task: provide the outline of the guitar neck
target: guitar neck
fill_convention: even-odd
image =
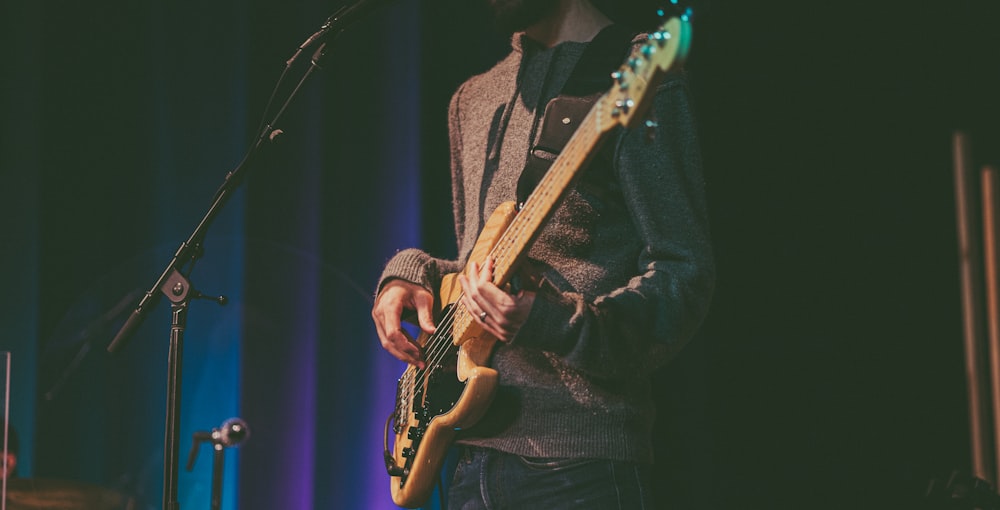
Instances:
[[[658,31],[649,34],[647,43],[633,51],[623,66],[612,75],[616,83],[598,99],[509,226],[489,254],[494,260],[494,283],[501,286],[509,283],[517,266],[545,223],[549,219],[574,179],[596,152],[598,146],[615,125],[631,127],[644,115],[651,105],[653,92],[668,70],[685,58],[690,45],[689,10],[680,16],[668,19]]]
[[[494,283],[501,286],[509,282],[518,264],[538,235],[543,225],[551,216],[575,178],[593,156],[602,141],[613,126],[602,125],[599,109],[596,105],[589,112],[557,158],[529,196],[514,219],[495,245],[490,255],[495,261],[494,272]],[[606,97],[601,97],[599,103],[604,101]]]

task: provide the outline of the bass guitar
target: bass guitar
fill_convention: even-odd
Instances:
[[[484,415],[492,400],[497,384],[497,372],[487,365],[497,340],[480,328],[461,301],[462,291],[455,273],[443,278],[437,302],[444,304],[439,312],[436,332],[417,338],[425,353],[425,368],[408,367],[399,379],[394,410],[385,423],[384,455],[394,504],[412,509],[425,503],[431,494],[448,448],[460,430],[471,427]],[[478,238],[469,260],[482,263],[490,258],[494,259],[494,283],[502,287],[509,283],[524,256],[574,180],[612,129],[617,126],[634,127],[648,109],[657,86],[669,70],[684,60],[690,47],[691,31],[688,14],[668,18],[656,31],[649,34],[647,42],[632,51],[624,64],[612,74],[614,85],[598,99],[559,155],[519,209],[513,202],[504,203],[492,214]],[[390,435],[394,440],[390,449]]]

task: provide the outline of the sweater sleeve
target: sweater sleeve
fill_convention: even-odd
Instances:
[[[659,124],[651,136],[645,127],[623,131],[615,141],[614,169],[642,247],[636,259],[634,276],[618,288],[589,300],[577,293],[541,288],[528,319],[513,342],[555,353],[567,364],[596,377],[613,377],[653,370],[674,356],[693,336],[707,312],[714,285],[715,276],[700,155],[692,107],[683,77],[674,77],[657,89],[652,112]]]

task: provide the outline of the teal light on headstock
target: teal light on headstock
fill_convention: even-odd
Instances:
[[[680,0],[670,0],[670,6],[666,8],[661,8],[657,10],[657,15],[661,18],[666,18],[669,16],[675,16],[686,22],[690,22],[693,15],[693,9],[687,3]]]
[[[633,51],[623,66],[612,74],[614,85],[602,101],[607,104],[607,113],[613,122],[629,127],[644,114],[652,100],[655,89],[667,71],[684,61],[690,46],[691,37],[690,16],[690,9],[685,9],[683,14],[670,17],[655,31],[650,33],[646,43]],[[661,9],[658,13],[665,17],[665,11]],[[679,0],[670,0],[676,5]]]

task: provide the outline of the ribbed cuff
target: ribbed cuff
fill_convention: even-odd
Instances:
[[[379,280],[376,292],[376,296],[388,281],[394,279],[400,279],[421,285],[431,290],[434,285],[429,281],[427,267],[432,259],[428,254],[418,249],[411,248],[400,251],[387,263]]]

